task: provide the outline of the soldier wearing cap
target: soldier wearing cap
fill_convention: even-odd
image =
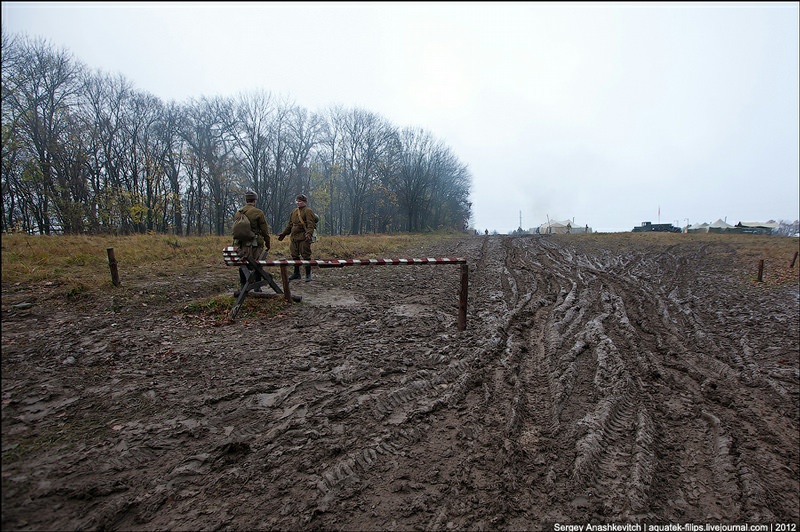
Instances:
[[[256,192],[252,190],[248,190],[245,194],[245,204],[241,209],[250,221],[251,227],[256,236],[251,242],[241,242],[236,239],[233,242],[234,247],[239,247],[243,253],[248,255],[254,260],[259,260],[263,251],[269,251],[270,247],[270,238],[269,229],[264,212],[255,206],[258,196]],[[243,286],[246,281],[244,274],[240,268],[240,284]]]
[[[311,244],[313,232],[316,228],[316,217],[311,208],[307,206],[308,199],[303,193],[296,196],[295,203],[297,207],[290,215],[289,220],[285,228],[278,236],[278,240],[282,241],[287,235],[290,236],[290,255],[293,260],[311,260]],[[289,277],[289,280],[301,279],[299,265],[295,265],[293,275]],[[305,265],[305,282],[311,281],[311,265]]]

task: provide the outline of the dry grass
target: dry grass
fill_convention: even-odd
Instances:
[[[759,262],[764,260],[764,267],[762,281],[765,285],[782,285],[788,283],[797,283],[800,270],[800,258],[795,262],[794,267],[790,266],[800,246],[800,239],[790,237],[738,234],[689,234],[680,236],[686,238],[688,242],[694,242],[700,245],[711,244],[717,244],[718,249],[728,248],[734,256],[734,260],[740,265],[744,276],[753,282],[757,282]]]
[[[215,266],[221,264],[221,249],[231,244],[230,237],[180,237],[159,235],[103,236],[35,236],[5,233],[2,237],[2,283],[32,284],[45,281],[63,286],[63,292],[69,298],[79,298],[91,291],[111,286],[107,248],[113,248],[120,271],[128,275],[162,271],[166,272],[205,266]],[[790,264],[800,245],[798,238],[754,235],[644,233],[597,233],[589,235],[554,235],[550,238],[570,239],[588,246],[615,250],[621,252],[655,246],[666,249],[678,245],[689,245],[710,247],[731,255],[755,278],[760,260],[765,261],[765,282],[797,282],[800,258],[792,269]],[[428,244],[433,240],[451,238],[460,235],[438,234],[408,234],[341,236],[323,236],[314,246],[314,257],[343,259],[396,257],[403,256],[411,249]],[[269,257],[273,259],[288,257],[288,239],[280,242],[273,236]]]
[[[742,272],[743,279],[757,283],[759,261],[764,260],[764,271],[761,284],[766,286],[798,283],[800,274],[800,258],[791,266],[794,257],[800,250],[800,239],[791,237],[741,234],[694,233],[690,234],[672,233],[630,233],[599,233],[588,235],[554,235],[549,238],[572,238],[576,242],[583,242],[585,246],[609,249],[621,255],[626,250],[634,251],[646,248],[668,250],[676,246],[681,246],[685,253],[695,252],[699,255],[711,255],[723,260],[731,260]]]
[[[139,271],[177,270],[205,265],[221,264],[223,248],[231,244],[231,237],[181,237],[157,235],[105,236],[34,236],[18,234],[2,234],[2,282],[27,284],[45,281],[68,286],[67,290],[77,296],[88,290],[111,286],[108,249],[112,247],[119,270],[129,274]],[[324,236],[313,246],[314,257],[344,259],[394,256],[434,238],[445,238],[449,235],[398,234],[394,235]],[[290,256],[288,238],[281,242],[273,235],[271,239],[272,248],[268,258],[277,259]]]

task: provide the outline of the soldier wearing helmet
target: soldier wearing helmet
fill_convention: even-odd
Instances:
[[[270,247],[270,238],[269,229],[264,212],[255,206],[259,195],[253,190],[248,190],[245,194],[245,205],[239,210],[249,219],[252,231],[256,235],[250,242],[241,242],[234,237],[233,246],[240,248],[242,254],[246,254],[254,260],[259,260],[263,251],[269,251]],[[246,280],[243,273],[240,268],[240,284],[243,286]]]

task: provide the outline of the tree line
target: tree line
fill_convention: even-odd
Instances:
[[[255,190],[273,232],[280,232],[290,213],[296,193],[306,193],[315,212],[321,213],[321,229],[327,234],[348,234],[466,230],[471,216],[470,173],[448,146],[420,128],[399,128],[372,111],[335,105],[319,113],[310,111],[260,88],[231,97],[202,97],[183,103],[165,101],[135,88],[125,77],[89,69],[66,50],[57,48],[44,39],[2,33],[2,232],[23,231],[32,234],[128,234],[149,232],[180,235],[227,235],[234,212],[242,204],[245,189]]]

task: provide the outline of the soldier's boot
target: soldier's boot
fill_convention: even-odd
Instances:
[[[299,265],[295,265],[293,274],[288,278],[289,281],[299,279],[301,278]]]
[[[306,265],[305,268],[305,282],[308,282],[312,280],[311,271],[311,267],[310,265]]]
[[[263,287],[259,286],[254,289],[253,288],[253,292],[262,292],[262,288]],[[258,275],[257,279],[261,279],[261,276],[257,274],[254,275]],[[251,274],[253,274],[253,270],[251,270]]]

